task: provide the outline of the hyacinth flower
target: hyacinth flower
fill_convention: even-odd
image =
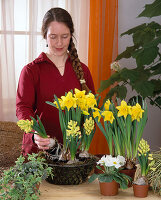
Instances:
[[[80,144],[81,140],[81,134],[80,127],[78,126],[76,121],[70,120],[68,123],[68,129],[66,131],[66,137],[67,147],[68,147],[70,151],[71,161],[74,161],[75,159],[76,154]]]
[[[45,129],[39,117],[37,115],[37,120],[32,117],[30,118],[33,120],[27,120],[29,119],[23,120],[19,120],[17,123],[17,124],[20,128],[22,130],[27,133],[31,133],[36,134],[44,138],[47,138],[48,137],[46,133]]]
[[[25,119],[27,120],[19,120],[17,123],[17,124],[20,128],[22,130],[26,133],[30,133],[38,135],[43,138],[48,138],[46,131],[38,115],[37,117],[37,121],[35,118],[31,117],[30,116],[31,120]],[[50,144],[48,145],[49,147],[50,148],[54,146],[55,144],[55,139],[51,138],[50,139]]]
[[[147,176],[148,172],[150,168],[150,163],[153,159],[152,154],[150,154],[150,147],[148,143],[143,139],[142,139],[139,144],[137,157],[141,168],[141,175],[143,176]]]
[[[90,156],[88,152],[90,147],[90,145],[92,141],[95,131],[95,126],[93,118],[91,117],[87,118],[89,117],[87,116],[83,125],[83,128],[81,142],[81,148],[82,152],[78,155],[81,157],[88,157]]]

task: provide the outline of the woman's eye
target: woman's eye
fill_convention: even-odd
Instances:
[[[51,40],[52,39],[56,39],[56,36],[54,35],[50,35]]]
[[[63,35],[62,38],[66,39],[67,37],[68,39],[68,35]]]

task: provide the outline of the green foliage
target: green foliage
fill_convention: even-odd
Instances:
[[[160,97],[161,91],[161,55],[159,45],[161,42],[161,25],[153,21],[149,23],[144,23],[129,30],[121,34],[121,37],[126,35],[130,35],[133,40],[133,45],[126,47],[126,50],[119,54],[116,60],[120,60],[123,58],[134,58],[136,61],[136,67],[131,69],[123,68],[111,75],[109,79],[101,81],[101,84],[98,92],[101,92],[108,88],[116,82],[115,87],[111,88],[109,92],[104,99],[111,98],[115,94],[122,100],[126,98],[128,92],[127,87],[130,86],[132,90],[133,90],[140,96],[144,98],[148,98],[151,104],[156,106],[161,109],[161,95]],[[161,15],[161,0],[154,0],[153,4],[145,5],[144,11],[137,17],[152,17]]]
[[[52,168],[47,165],[44,158],[40,157],[36,154],[32,153],[34,154],[28,155],[28,162],[25,161],[25,157],[21,155],[16,161],[14,166],[9,169],[5,171],[0,181],[0,199],[5,200],[23,200],[21,199],[28,200],[38,200],[39,198],[40,192],[38,188],[37,190],[37,186],[41,183],[41,181],[45,179],[50,175],[52,176]]]
[[[96,174],[94,173],[89,179],[88,181],[91,183],[92,182],[96,179],[97,179],[101,182],[112,182],[114,180],[118,183],[119,183],[121,189],[127,189],[128,187],[128,183],[132,181],[131,177],[130,177],[125,174],[118,172],[121,170],[114,167],[106,167],[104,164],[104,168],[99,167],[101,166],[96,166],[97,168],[103,172],[104,173]]]

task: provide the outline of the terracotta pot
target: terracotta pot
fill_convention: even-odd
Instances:
[[[105,196],[114,196],[118,194],[118,183],[117,182],[113,180],[112,182],[99,182],[100,188],[100,193]]]
[[[131,177],[133,182],[134,180],[136,170],[137,166],[135,169],[126,169],[120,170],[120,173],[123,173]],[[128,187],[131,187],[132,186],[132,182],[129,182]]]
[[[141,198],[147,197],[149,188],[149,185],[139,185],[133,184],[133,186],[134,196],[139,197],[143,197]]]

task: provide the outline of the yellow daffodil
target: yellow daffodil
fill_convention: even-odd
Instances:
[[[103,111],[101,115],[104,116],[104,121],[110,121],[110,123],[113,123],[114,118],[115,119],[112,112],[110,111],[104,111],[104,113]]]
[[[131,116],[131,106],[128,106],[126,102],[124,100],[122,101],[121,102],[121,106],[119,106],[115,107],[119,110],[118,113],[118,117],[124,116],[126,120],[127,115],[130,114]]]
[[[84,124],[83,124],[85,131],[86,135],[90,135],[94,128],[94,121],[91,116],[89,119],[86,119]]]
[[[75,91],[74,97],[80,99],[81,97],[81,99],[85,98],[85,92],[86,94],[85,90],[81,91],[75,88],[74,92]]]
[[[20,128],[22,130],[26,132],[27,133],[31,132],[32,131],[33,121],[34,120],[29,121],[28,119],[26,120],[19,120],[17,123],[17,124]]]
[[[101,117],[100,110],[97,108],[92,108],[96,111],[93,112],[93,116],[94,118],[98,117],[98,122],[100,122]]]
[[[144,111],[138,103],[136,105],[132,107],[132,121],[135,120],[137,120],[139,122],[142,117],[142,115]]]
[[[70,120],[68,123],[68,129],[66,130],[67,134],[67,137],[71,137],[69,136],[75,137],[79,135],[80,137],[81,135],[80,127],[78,125],[77,127],[77,122],[76,121]]]
[[[94,108],[95,105],[97,105],[97,102],[94,95],[92,93],[88,93],[90,94],[86,95],[86,104],[88,108]]]
[[[64,108],[64,104],[62,100],[63,99],[58,98],[59,103],[62,110],[64,110],[65,106]],[[57,101],[52,102],[55,104],[57,108],[59,108],[58,105]]]
[[[105,111],[109,111],[109,107],[111,103],[110,100],[107,100],[104,105]]]
[[[63,102],[63,104],[66,108],[67,107],[68,110],[73,107],[75,108],[76,106],[76,100],[73,96],[72,92],[68,92],[66,96],[62,96],[61,98]]]

